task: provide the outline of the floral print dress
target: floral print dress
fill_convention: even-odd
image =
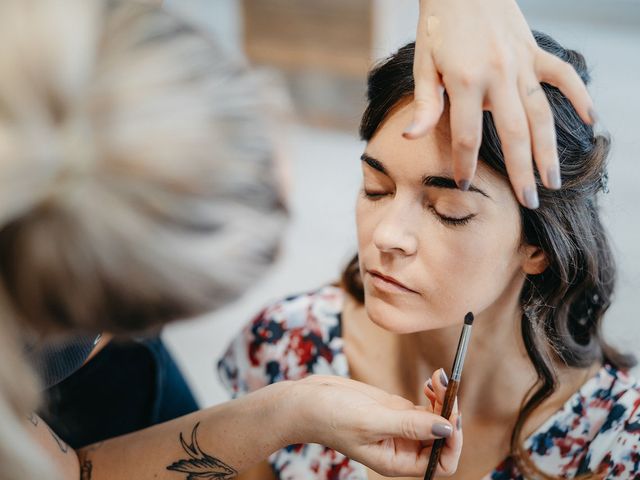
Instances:
[[[223,383],[234,398],[278,381],[299,379],[312,374],[334,375],[349,377],[349,366],[343,350],[343,339],[341,335],[341,313],[346,293],[336,286],[327,286],[314,292],[285,298],[264,309],[232,342],[218,365],[218,373]],[[564,478],[572,478],[582,473],[597,472],[607,479],[640,479],[640,386],[625,373],[606,364],[574,394],[568,401],[525,441],[524,445],[536,466],[546,473]],[[273,454],[269,460],[277,479],[367,480],[367,472],[364,466],[326,447],[316,444],[292,445]],[[508,457],[481,480],[500,480],[525,479],[512,458]]]

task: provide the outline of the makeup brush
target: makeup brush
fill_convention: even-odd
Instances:
[[[474,319],[474,313],[470,312],[465,315],[464,324],[459,341],[455,357],[449,382],[447,385],[444,401],[442,407],[441,416],[448,420],[452,412],[459,387],[464,361],[466,354],[469,341],[471,336],[472,326]],[[431,480],[435,474],[439,461],[441,455],[441,451],[445,443],[445,439],[436,439],[433,444],[427,470],[423,480]]]

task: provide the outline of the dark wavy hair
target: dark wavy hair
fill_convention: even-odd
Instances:
[[[545,189],[536,173],[541,206],[535,211],[520,206],[523,242],[541,247],[548,260],[548,266],[542,274],[528,276],[520,296],[522,337],[529,357],[537,372],[538,380],[525,397],[511,437],[511,453],[522,471],[537,477],[552,478],[540,471],[526,454],[521,437],[524,424],[534,410],[555,391],[557,385],[556,364],[561,363],[573,368],[584,368],[602,361],[625,371],[637,363],[633,356],[622,354],[605,342],[601,329],[602,319],[610,304],[615,282],[615,264],[605,231],[599,217],[598,195],[606,186],[606,163],[610,142],[607,136],[594,134],[592,127],[582,121],[566,97],[557,89],[547,84],[541,84],[554,116],[563,185],[558,191]],[[414,94],[413,64],[415,43],[409,43],[372,70],[368,78],[368,105],[361,122],[360,133],[362,140],[369,141],[396,105]],[[484,112],[480,160],[504,178],[508,177],[498,135],[491,114]],[[548,35],[534,31],[534,38],[540,47],[572,65],[587,85],[590,79],[584,57],[578,52],[566,49]],[[356,301],[365,302],[357,255],[345,269],[342,276],[342,286]]]

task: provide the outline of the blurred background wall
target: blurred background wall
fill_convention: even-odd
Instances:
[[[232,55],[247,55],[255,65],[267,70],[288,88],[298,116],[288,133],[293,188],[291,200],[293,216],[279,261],[269,275],[238,302],[208,317],[169,327],[163,336],[177,357],[203,406],[227,399],[215,375],[215,363],[231,337],[267,303],[288,294],[305,291],[335,280],[346,262],[355,252],[354,203],[360,180],[359,156],[364,146],[358,141],[356,128],[364,103],[365,73],[374,62],[415,37],[418,0],[251,0],[166,0],[166,6],[185,15],[211,32]],[[640,0],[520,0],[520,4],[532,28],[549,33],[566,46],[582,51],[593,69],[592,91],[601,120],[599,128],[609,131],[614,142],[610,162],[610,192],[603,200],[604,219],[610,230],[620,269],[617,298],[604,323],[608,337],[616,344],[640,355],[639,307],[640,277],[640,116]]]

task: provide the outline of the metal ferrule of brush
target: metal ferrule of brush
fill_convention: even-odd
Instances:
[[[466,354],[471,334],[472,326],[470,325],[464,325],[463,329],[457,349],[451,377],[454,381],[460,381],[461,375]]]

